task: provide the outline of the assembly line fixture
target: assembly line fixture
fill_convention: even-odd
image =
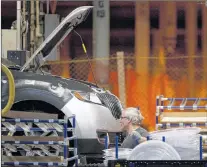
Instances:
[[[184,109],[187,115],[186,109],[187,110],[191,110],[195,111],[202,110],[206,110],[207,112],[207,98],[169,98],[165,97],[162,95],[156,97],[156,127],[157,131],[160,127],[162,128],[181,127],[187,126],[200,127],[207,127],[207,123],[206,120],[205,120],[201,122],[192,122],[192,124],[189,120],[188,123],[182,122],[178,122],[172,121],[174,122],[169,121],[167,124],[166,122],[164,123],[159,121],[160,116],[164,113],[164,110],[172,111],[173,110],[177,110],[184,111]],[[202,101],[206,101],[206,105],[200,105],[198,104]],[[193,103],[193,105],[185,105],[189,102]],[[173,105],[178,102],[180,102],[180,105]],[[164,105],[164,102],[168,102],[168,105]],[[202,111],[204,117],[206,117],[205,113],[203,112]]]
[[[204,133],[205,134],[206,132],[205,127],[206,129],[207,125],[206,112],[197,112],[200,110],[206,110],[207,112],[207,98],[171,98],[165,97],[162,95],[156,97],[156,130],[163,129],[177,128],[190,127],[203,127],[204,129],[202,129],[200,133]],[[202,135],[200,137],[200,160],[201,160],[206,157],[206,153],[204,153],[203,147],[203,143],[206,143],[206,137]],[[166,110],[170,111],[171,112],[166,112]],[[189,111],[191,112],[186,112]]]
[[[38,145],[40,150],[46,154],[48,154],[48,150],[44,146],[52,146],[58,149],[63,148],[63,156],[59,157],[53,156],[32,156],[28,157],[24,156],[8,156],[8,152],[2,158],[2,165],[11,165],[18,166],[22,165],[45,166],[67,166],[69,161],[75,160],[76,166],[78,161],[77,148],[77,138],[75,134],[75,114],[70,117],[66,117],[63,119],[51,119],[47,120],[35,119],[2,119],[2,132],[10,132],[10,134],[14,134],[14,132],[52,132],[56,131],[57,132],[61,132],[62,136],[58,136],[57,140],[52,141],[48,137],[48,140],[42,136],[2,136],[2,141],[1,141],[3,149],[7,149],[12,148],[8,151],[15,152],[20,148],[25,148],[25,151],[32,153],[32,148]],[[74,149],[69,146],[69,140],[74,140]],[[73,151],[75,156],[71,157],[68,156],[69,151]],[[73,119],[72,120],[72,128],[68,128],[69,120]],[[68,135],[68,131],[72,131],[73,135],[70,137]],[[35,138],[35,141],[32,139]],[[37,127],[34,126],[39,126]]]

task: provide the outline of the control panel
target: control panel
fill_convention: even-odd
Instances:
[[[28,58],[30,52],[29,51],[19,50],[8,50],[7,53],[7,59],[11,61],[20,66],[23,66],[25,63],[27,59],[27,56]]]

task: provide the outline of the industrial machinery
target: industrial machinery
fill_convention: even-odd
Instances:
[[[115,132],[120,132],[119,118],[121,117],[122,106],[118,98],[110,92],[103,89],[94,84],[70,78],[68,79],[57,76],[54,76],[45,72],[40,68],[47,59],[49,54],[55,46],[59,45],[69,33],[81,23],[86,20],[87,17],[92,8],[91,6],[84,6],[78,8],[71,12],[45,40],[26,62],[23,66],[18,66],[5,62],[5,65],[10,69],[15,81],[15,96],[11,110],[4,117],[14,116],[16,111],[23,111],[33,113],[40,113],[57,114],[59,119],[63,119],[65,116],[70,117],[75,114],[76,118],[76,126],[75,133],[77,137],[78,154],[89,155],[93,155],[95,156],[102,153],[104,146],[102,139],[108,131]],[[1,82],[2,86],[1,103],[3,108],[6,106],[9,96],[9,86],[7,77],[3,73]],[[57,133],[52,132],[46,135],[57,136],[62,135],[61,131]],[[37,66],[31,69],[29,65],[35,59]],[[68,126],[72,128],[72,122],[69,122]],[[39,135],[36,131],[33,135]],[[73,135],[68,132],[68,136]],[[31,133],[27,133],[27,135],[31,135]],[[73,145],[73,141],[69,143]],[[37,152],[33,154],[36,156]]]

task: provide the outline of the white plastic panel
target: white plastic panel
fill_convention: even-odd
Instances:
[[[181,159],[178,153],[173,147],[166,143],[161,141],[151,140],[152,141],[147,141],[143,143],[140,144],[133,149],[131,155],[129,156],[129,160],[181,160]]]
[[[18,49],[15,47],[17,47],[16,42],[16,30],[4,29],[2,29],[2,50],[1,57],[6,58],[7,58],[7,51],[10,50],[14,50]]]

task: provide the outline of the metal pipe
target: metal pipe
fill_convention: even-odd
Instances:
[[[204,159],[203,158],[203,147],[202,142],[203,144],[202,137],[201,135],[200,138],[200,160]]]
[[[47,14],[49,14],[49,0],[47,0]]]
[[[17,1],[17,39],[16,37],[17,41],[17,50],[21,50],[21,1]]]
[[[39,21],[40,26],[39,29],[40,27],[39,32],[41,35],[41,43],[42,43],[44,39],[43,40],[44,34],[44,23],[43,19],[40,19],[40,23]],[[40,7],[39,12],[41,13],[39,13],[41,18],[45,17],[44,16],[44,5],[42,1],[40,1]]]
[[[64,154],[63,152],[64,156],[64,160],[67,160],[68,156],[68,151],[67,153],[68,149],[67,140],[68,137],[67,132],[68,124],[68,120],[66,116],[65,117],[65,122],[63,126],[64,128],[63,133],[64,131]]]
[[[28,29],[26,37],[26,42],[27,40],[26,45],[26,50],[30,51],[31,47],[30,49],[30,31],[31,33],[30,26],[31,25],[30,18],[30,12],[31,8],[30,10],[30,4],[31,2],[30,1],[26,1],[26,10],[27,12],[26,19],[28,22]]]
[[[156,128],[159,123],[159,121],[158,117],[160,113],[160,109],[158,108],[159,104],[159,99],[160,99],[158,95],[156,98]]]
[[[109,137],[105,136],[105,149],[108,149],[108,138]]]
[[[36,37],[40,37],[41,36],[40,31],[40,24],[39,19],[40,11],[40,7],[39,3],[40,5],[39,0],[36,0]]]
[[[116,155],[116,159],[118,160],[118,136],[116,136],[115,139],[115,147],[116,153],[115,151]]]
[[[26,29],[26,1],[23,1],[23,19],[25,23],[25,27]],[[25,32],[23,34],[23,50],[26,50],[26,40],[27,30],[25,29]]]
[[[30,13],[30,49],[31,55],[34,51],[34,36],[35,24],[34,20],[35,22],[35,15],[34,11],[35,13],[34,8],[34,1],[33,0],[29,2],[31,3],[30,6],[31,6]]]

